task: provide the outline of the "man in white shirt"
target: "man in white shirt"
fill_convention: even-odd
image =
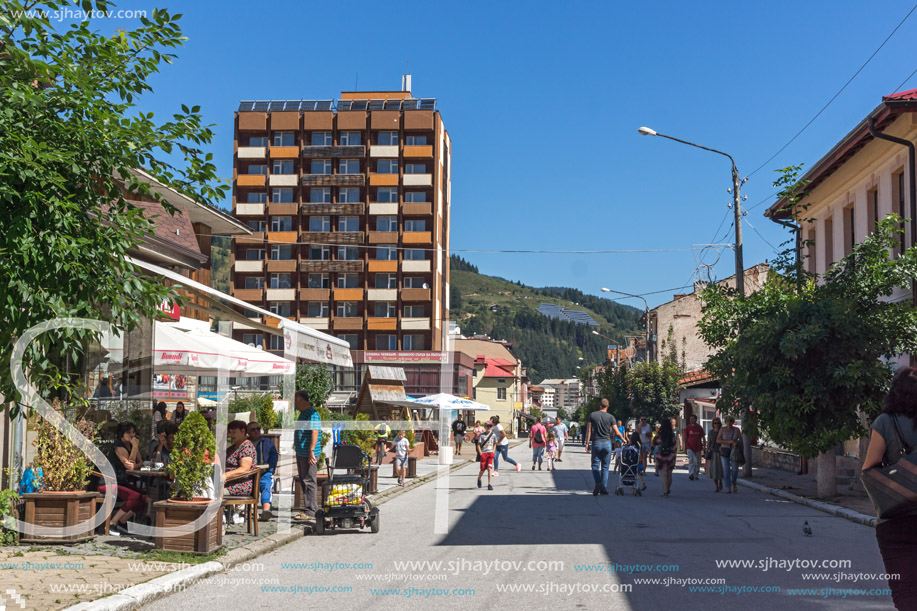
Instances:
[[[562,462],[562,455],[566,439],[567,439],[568,427],[563,422],[558,420],[557,424],[552,428],[555,434],[557,447],[557,455],[555,459],[556,462]]]
[[[492,428],[495,438],[495,449],[494,464],[492,472],[494,477],[499,475],[498,470],[499,458],[501,454],[506,462],[514,466],[517,472],[521,471],[521,466],[513,459],[508,456],[508,440],[503,427],[500,423],[499,415],[495,415],[491,418]]]

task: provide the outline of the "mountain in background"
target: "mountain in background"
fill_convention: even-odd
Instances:
[[[464,336],[485,334],[494,339],[512,342],[512,352],[521,360],[533,382],[537,384],[544,379],[578,377],[577,366],[605,363],[608,343],[624,344],[624,335],[640,335],[643,331],[639,327],[640,310],[597,297],[587,295],[576,289],[561,287],[535,288],[500,278],[481,274],[477,267],[454,255],[451,259],[450,280],[451,318],[459,325]],[[541,303],[549,303],[588,313],[600,326],[595,327],[549,318],[535,311]],[[614,343],[592,333],[593,329],[613,339]]]

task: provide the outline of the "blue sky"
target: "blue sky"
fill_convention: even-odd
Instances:
[[[682,249],[715,241],[731,242],[730,217],[714,235],[727,210],[730,166],[725,158],[662,139],[638,136],[639,125],[731,153],[745,177],[786,143],[864,63],[914,5],[896,0],[874,3],[852,2],[524,2],[192,2],[122,2],[121,8],[165,7],[185,15],[181,23],[189,39],[178,61],[153,79],[155,93],[142,101],[142,109],[166,116],[182,104],[200,104],[207,118],[217,125],[213,152],[222,176],[231,177],[233,113],[242,99],[329,99],[346,90],[398,89],[407,65],[412,74],[415,97],[434,97],[453,140],[452,246],[454,250],[637,250]],[[773,199],[773,169],[795,163],[813,164],[917,68],[914,51],[917,17],[915,13],[853,82],[795,142],[751,178],[743,188],[750,209],[744,229],[746,267],[772,257],[786,235],[783,229],[761,216]],[[647,293],[686,285],[697,269],[695,253],[685,251],[621,254],[507,254],[459,253],[488,273],[536,286],[562,285],[597,294],[603,285],[632,293]],[[718,279],[734,273],[733,251],[727,249],[714,267]],[[648,297],[651,307],[672,298],[669,291]],[[917,87],[916,76],[904,88]]]

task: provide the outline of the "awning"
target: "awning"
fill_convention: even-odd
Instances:
[[[128,261],[147,271],[163,276],[176,284],[214,298],[222,299],[234,305],[248,309],[267,317],[279,320],[287,346],[287,351],[292,352],[296,357],[315,362],[332,364],[352,368],[353,364],[348,342],[287,319],[186,277],[156,265],[135,259],[131,257],[125,257]]]
[[[232,356],[233,360],[239,362],[243,367],[242,377],[250,377],[274,375],[289,375],[295,371],[295,363],[289,360],[224,336],[209,331],[191,330],[186,335],[205,344],[213,347]]]

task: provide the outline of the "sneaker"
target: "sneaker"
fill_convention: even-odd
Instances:
[[[116,529],[116,526],[112,525],[109,529],[109,533],[108,531],[109,536],[120,537],[121,533]]]
[[[477,482],[477,486],[478,488],[482,488],[482,481],[479,479]]]
[[[398,486],[403,487],[405,486],[405,484],[402,480],[402,482],[398,482]]]
[[[493,486],[489,484],[487,487],[487,489],[491,491],[493,490]]]
[[[602,489],[600,492],[601,495],[608,495],[610,494],[608,490],[606,489]]]
[[[235,514],[233,517],[233,524],[242,524],[245,522],[245,518],[240,514]]]
[[[517,473],[521,471],[521,466],[517,463],[515,466],[516,471]]]
[[[493,477],[495,477],[499,476],[499,473],[495,470],[492,471]]]
[[[535,468],[535,464],[532,465],[532,469],[534,472]]]
[[[596,485],[593,491],[593,496],[598,496],[600,491],[600,487],[597,485]]]
[[[693,475],[689,475],[689,480],[693,481],[695,479]]]
[[[261,521],[267,521],[273,518],[272,512],[270,510],[266,510],[261,512]]]
[[[127,524],[116,523],[111,528],[116,531],[119,535],[126,535],[131,536],[127,528]]]

